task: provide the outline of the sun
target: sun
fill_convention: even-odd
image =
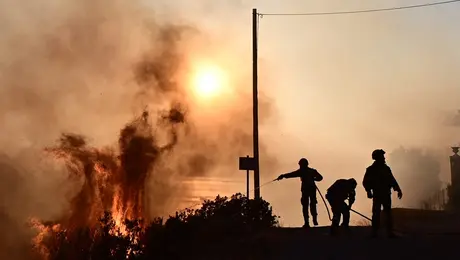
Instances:
[[[225,82],[225,76],[223,72],[219,67],[215,66],[208,65],[206,66],[202,66],[195,72],[193,82],[193,87],[195,91],[198,96],[203,98],[207,98],[215,96],[220,93],[224,86]]]

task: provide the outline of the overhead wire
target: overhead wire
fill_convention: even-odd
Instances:
[[[265,16],[314,16],[337,15],[354,14],[379,12],[394,11],[427,7],[450,4],[460,3],[460,0],[450,0],[448,1],[444,1],[421,4],[401,6],[385,8],[368,9],[360,10],[343,11],[331,12],[317,12],[295,13],[257,13],[257,38],[259,39],[259,20]],[[331,215],[329,209],[325,200],[321,192],[318,187],[316,187],[322,199],[328,215],[329,220],[332,221]],[[354,213],[370,221],[370,218],[352,209],[349,209]],[[259,40],[257,42],[257,49],[259,46]]]
[[[381,12],[390,11],[395,11],[399,10],[419,8],[426,7],[456,3],[460,2],[460,0],[448,0],[450,1],[445,1],[430,3],[402,6],[397,7],[381,8],[374,9],[354,10],[348,11],[326,12],[317,12],[295,13],[258,13],[259,17],[268,16],[312,16],[335,15],[353,14],[364,13]]]

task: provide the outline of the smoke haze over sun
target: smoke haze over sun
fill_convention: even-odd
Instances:
[[[226,84],[226,76],[222,70],[216,66],[204,65],[197,69],[193,78],[193,85],[194,91],[198,97],[206,99],[211,98],[217,95],[221,92],[223,88],[228,87]]]
[[[171,152],[164,153],[147,172],[146,196],[150,196],[149,214],[169,214],[204,197],[245,191],[245,172],[238,171],[238,157],[252,154],[251,8],[257,7],[260,12],[337,11],[396,6],[420,3],[420,1],[296,1],[223,1],[203,0],[193,1],[61,0],[21,1],[5,0],[0,3],[0,116],[2,126],[0,141],[0,226],[3,230],[19,229],[31,215],[41,219],[57,219],[71,209],[70,203],[85,185],[82,177],[70,178],[64,163],[49,156],[43,149],[58,145],[63,132],[85,137],[86,149],[92,156],[103,151],[119,152],[120,131],[148,110],[155,147],[164,147],[171,143],[171,133],[156,120],[166,111],[180,106],[186,120],[175,131],[177,142]],[[261,161],[261,184],[296,168],[299,157],[306,157],[325,179],[318,185],[323,192],[338,178],[355,177],[360,185],[365,167],[371,163],[370,151],[381,147],[389,152],[400,146],[428,147],[437,150],[443,166],[442,180],[447,182],[449,146],[460,141],[459,128],[444,125],[445,117],[458,110],[460,54],[460,34],[454,25],[459,23],[460,4],[407,11],[342,16],[306,17],[262,17],[259,26],[259,77]],[[262,187],[261,195],[273,205],[283,224],[297,226],[302,224],[300,205],[300,184],[298,180],[285,180]],[[368,215],[370,202],[359,184],[357,191],[356,209]],[[6,230],[0,237],[1,241],[19,240],[29,234],[15,233],[13,238]],[[320,224],[329,224],[324,207],[319,200]],[[411,182],[401,186],[409,193]]]

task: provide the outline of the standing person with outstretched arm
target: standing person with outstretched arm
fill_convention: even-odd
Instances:
[[[288,173],[280,175],[276,180],[280,180],[284,178],[301,178],[301,188],[302,196],[301,200],[304,223],[303,227],[306,228],[310,227],[309,220],[308,208],[310,207],[310,212],[313,219],[313,223],[316,227],[318,225],[317,216],[317,210],[316,206],[317,202],[316,191],[316,186],[315,182],[322,181],[323,177],[317,170],[309,167],[309,163],[307,159],[303,158],[299,162],[299,169],[295,171]]]
[[[390,167],[386,164],[385,151],[379,149],[373,151],[372,156],[374,163],[366,169],[363,181],[363,185],[367,193],[368,199],[373,199],[372,214],[372,236],[375,237],[378,235],[378,230],[380,226],[380,216],[382,207],[385,214],[387,223],[386,224],[388,235],[391,237],[395,237],[392,229],[393,227],[393,223],[391,209],[392,204],[391,195],[391,188],[398,193],[398,198],[401,199],[403,195],[398,183],[392,173]]]

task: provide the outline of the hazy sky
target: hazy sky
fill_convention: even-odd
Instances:
[[[270,151],[276,154],[283,164],[279,169],[264,169],[261,173],[263,182],[283,172],[295,169],[299,158],[304,156],[310,159],[312,167],[316,168],[326,177],[319,187],[324,191],[336,179],[342,177],[355,177],[360,184],[365,167],[371,163],[370,152],[376,148],[391,150],[399,145],[432,147],[438,149],[446,149],[446,157],[449,152],[448,147],[459,139],[452,130],[441,126],[442,112],[450,110],[457,110],[460,78],[460,51],[457,47],[460,42],[460,34],[455,25],[460,22],[460,3],[438,6],[389,12],[332,16],[264,16],[260,21],[260,57],[266,70],[259,73],[270,76],[260,79],[260,89],[275,100],[280,121],[276,126],[276,134],[266,125],[263,137],[270,145]],[[291,0],[279,1],[168,1],[168,5],[179,20],[186,19],[194,20],[229,42],[247,56],[237,58],[251,64],[251,8],[256,7],[260,13],[325,12],[381,8],[431,2],[418,0],[390,1],[373,0],[365,1],[295,1]],[[262,188],[262,196],[269,200],[286,225],[301,225],[299,180],[287,180]],[[363,189],[359,186],[357,207],[369,215],[369,201],[365,199]],[[324,217],[324,207],[320,201],[318,206]],[[242,172],[241,181],[245,178]]]
[[[278,164],[269,164],[266,157],[261,170],[261,183],[274,179],[280,174],[297,169],[297,161],[304,156],[325,178],[318,186],[324,192],[336,179],[355,177],[360,185],[366,167],[372,163],[370,156],[373,149],[382,148],[389,152],[400,145],[427,147],[439,150],[448,165],[449,146],[460,141],[459,130],[441,125],[446,113],[459,109],[457,102],[460,82],[460,33],[456,27],[460,20],[460,3],[398,11],[332,16],[264,16],[259,25],[260,91],[272,101],[275,108],[269,119],[261,127],[261,139]],[[136,91],[125,86],[130,62],[148,47],[142,19],[116,5],[108,12],[102,0],[89,13],[93,15],[85,20],[72,20],[70,25],[61,21],[74,12],[83,17],[91,1],[59,1],[21,2],[6,0],[0,6],[0,25],[4,30],[0,37],[0,92],[7,89],[19,96],[4,96],[0,98],[1,119],[5,126],[0,143],[11,154],[19,153],[21,147],[31,146],[31,138],[41,148],[55,140],[62,131],[72,130],[89,136],[97,145],[115,142],[119,129],[133,116],[134,105],[126,101]],[[273,0],[143,0],[144,11],[162,22],[185,23],[197,28],[205,39],[186,45],[190,55],[217,64],[240,83],[235,89],[251,91],[251,14],[254,7],[261,13],[327,12],[382,8],[430,2],[418,0],[347,0],[313,1]],[[271,204],[285,226],[301,226],[300,180],[284,180],[263,187],[261,193]],[[213,196],[220,191],[224,195],[245,191],[245,173],[235,168],[225,178],[213,176],[195,181],[195,196]],[[239,108],[242,104],[230,102],[225,96],[199,107],[200,113],[218,113],[221,103]],[[96,14],[99,9],[120,20],[97,28],[106,33],[93,40],[97,32],[89,29],[101,17]],[[362,187],[358,186],[356,209],[370,215],[370,204]],[[44,115],[36,108],[30,109],[34,104],[49,104],[53,113]],[[77,30],[89,38],[73,38],[65,30],[64,25]],[[323,204],[319,198],[320,225],[328,225]],[[57,196],[51,182],[42,184],[49,191],[43,201]],[[34,96],[23,98],[20,86],[37,92]],[[54,52],[47,49],[53,43],[60,47]],[[69,51],[65,46],[72,46],[72,40],[78,49]],[[448,180],[448,172],[443,172],[443,179]],[[252,154],[250,149],[240,155]],[[231,121],[221,116],[220,121]]]

